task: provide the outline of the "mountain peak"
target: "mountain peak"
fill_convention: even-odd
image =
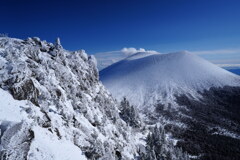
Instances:
[[[138,106],[148,102],[149,101],[154,101],[161,99],[169,102],[173,100],[173,94],[189,93],[196,96],[198,91],[202,91],[211,87],[216,87],[228,85],[233,86],[239,85],[239,77],[197,56],[186,51],[181,52],[178,52],[166,54],[155,54],[137,53],[100,71],[100,78],[104,85],[111,91],[113,95],[120,99],[124,96],[129,96],[132,101]],[[153,94],[150,99],[149,96],[150,94]]]

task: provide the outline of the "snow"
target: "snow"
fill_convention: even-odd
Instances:
[[[219,126],[213,128],[216,130],[218,130],[212,133],[214,136],[214,134],[219,135],[221,135],[229,137],[236,139],[240,139],[240,136],[236,133],[234,133],[224,128],[222,128]]]
[[[29,102],[22,100],[24,101],[20,101],[13,99],[12,95],[2,89],[0,89],[0,95],[1,99],[0,106],[0,122],[3,121],[20,122],[24,118],[22,117],[27,115],[25,114],[24,116],[24,112],[21,110],[25,107],[29,105],[26,104]]]
[[[34,127],[33,129],[35,134],[35,137],[30,147],[31,152],[28,153],[28,159],[32,159],[53,160],[85,160],[87,159],[79,148],[71,143],[71,141],[65,140],[60,140],[50,133],[42,128],[38,127]]]
[[[90,61],[96,66],[97,66],[97,61],[94,55],[90,55],[89,58]]]
[[[155,53],[150,55],[145,53],[137,53],[104,69],[105,70],[100,71],[100,79],[102,82],[119,101],[124,95],[134,104],[141,107],[147,104],[149,105],[154,104],[157,100],[161,100],[162,103],[166,103],[173,102],[175,94],[183,94],[181,93],[189,94],[197,99],[198,95],[197,91],[202,91],[211,87],[219,87],[227,85],[232,86],[239,86],[240,79],[239,77],[197,56],[186,52],[176,52],[178,53],[161,54]]]

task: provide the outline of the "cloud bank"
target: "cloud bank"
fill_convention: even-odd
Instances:
[[[204,58],[217,65],[220,67],[227,68],[231,67],[232,68],[240,68],[240,49],[223,49],[221,50],[213,50],[195,51],[189,51],[190,53],[198,55],[203,58]]]
[[[220,54],[232,54],[239,53],[240,55],[240,49],[225,49],[221,50],[211,50],[197,51],[190,51],[191,53],[199,55],[205,55]]]

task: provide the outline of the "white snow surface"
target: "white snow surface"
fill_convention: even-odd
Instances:
[[[33,129],[35,132],[35,137],[31,145],[31,148],[29,153],[28,154],[28,159],[50,160],[87,160],[87,159],[83,154],[81,150],[70,141],[68,140],[64,140],[56,138],[56,136],[45,130],[40,127],[34,127]]]
[[[196,98],[198,97],[198,91],[202,91],[211,87],[219,87],[227,85],[232,86],[240,86],[240,77],[225,70],[193,54],[184,51],[180,52],[165,54],[161,54],[155,53],[150,55],[145,53],[137,53],[104,69],[100,73],[100,79],[102,82],[118,100],[121,100],[124,95],[134,104],[140,107],[147,106],[154,104],[159,100],[163,103],[174,103],[174,94],[186,94]]]
[[[0,122],[3,121],[21,122],[23,118],[24,117],[26,116],[25,112],[21,111],[25,108],[23,107],[29,106],[29,102],[24,100],[20,101],[19,100],[15,100],[10,93],[1,89],[0,90],[0,100],[1,98],[0,105]]]

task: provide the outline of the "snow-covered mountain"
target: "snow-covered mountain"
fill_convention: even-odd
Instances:
[[[100,79],[106,87],[116,99],[121,100],[124,96],[133,104],[139,108],[146,123],[153,124],[159,123],[165,126],[166,131],[176,140],[176,145],[181,147],[196,159],[206,160],[207,159],[218,159],[231,160],[240,158],[240,153],[238,149],[240,144],[240,112],[239,108],[240,104],[240,77],[221,68],[195,55],[185,52],[181,52],[165,54],[155,54],[139,52],[100,71]]]
[[[14,160],[19,159],[40,160],[45,159],[50,160],[99,159],[155,159],[188,160],[189,156],[185,151],[198,158],[205,154],[207,149],[219,155],[233,154],[232,159],[238,159],[240,156],[235,146],[239,146],[240,128],[239,107],[240,101],[240,90],[238,86],[238,76],[222,70],[205,61],[187,53],[180,53],[164,55],[154,52],[142,52],[132,55],[102,71],[101,74],[106,73],[106,80],[102,79],[104,83],[109,82],[112,86],[116,81],[116,88],[121,94],[118,98],[122,103],[117,102],[99,81],[98,71],[96,67],[96,59],[92,56],[88,56],[83,50],[71,52],[63,49],[58,38],[55,44],[42,41],[36,37],[24,40],[2,37],[0,41],[0,146],[0,159]],[[211,139],[217,139],[221,147],[223,142],[227,142],[234,147],[217,148]],[[137,109],[130,104],[141,104],[142,113],[139,117]],[[122,92],[126,93],[127,99],[121,99]],[[165,91],[159,90],[161,86]],[[211,141],[205,145],[206,140]],[[169,74],[164,73],[164,68]],[[189,76],[192,71],[194,76]],[[147,105],[150,110],[145,110]],[[173,68],[174,64],[178,72]],[[165,77],[164,81],[159,79]],[[134,91],[130,92],[128,87]],[[117,83],[121,83],[121,88]],[[147,98],[143,98],[144,93]],[[225,136],[220,138],[215,136]]]
[[[42,41],[38,38],[30,38],[23,40],[4,37],[0,39],[0,155],[1,159],[15,160],[18,159],[50,160],[99,159],[133,159],[137,153],[139,144],[144,144],[143,140],[139,140],[143,135],[138,132],[132,133],[132,129],[120,118],[119,113],[118,105],[101,83],[98,80],[98,72],[96,68],[96,61],[93,56],[89,56],[83,51],[70,52],[63,49],[58,38],[55,44],[49,43]]]
[[[198,92],[213,87],[220,87],[228,85],[233,86],[240,86],[240,77],[233,74],[193,54],[186,52],[182,52],[163,54],[140,52],[127,58],[108,67],[100,72],[100,78],[104,85],[109,89],[113,96],[120,100],[123,96],[127,96],[130,101],[134,104],[141,107],[148,105],[152,105],[159,100],[163,103],[173,102],[175,98],[175,95],[186,94],[196,97],[198,96]]]

